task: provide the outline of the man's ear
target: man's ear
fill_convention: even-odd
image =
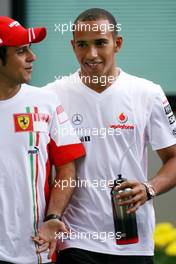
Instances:
[[[74,40],[72,40],[70,41],[72,46],[73,50],[75,50],[75,44]]]
[[[123,40],[124,39],[120,36],[117,36],[115,40],[115,52],[118,53],[122,46]]]

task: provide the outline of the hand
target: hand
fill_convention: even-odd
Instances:
[[[123,190],[127,188],[128,188],[132,189],[126,192],[119,193],[115,196],[119,199],[125,200],[121,202],[119,202],[119,205],[128,205],[130,206],[128,210],[127,209],[127,213],[132,213],[136,211],[139,207],[147,201],[147,195],[145,186],[140,182],[136,181],[126,181],[115,187],[114,190],[119,191],[119,190]]]
[[[38,253],[43,252],[48,250],[49,246],[49,242],[45,242],[44,240],[40,239],[36,236],[37,237],[32,237],[33,240],[36,244],[36,250],[37,248],[36,252]]]
[[[49,252],[48,256],[49,260],[52,256],[56,248],[57,238],[57,234],[60,233],[69,233],[68,229],[66,228],[65,224],[57,219],[52,219],[43,223],[37,235],[31,238],[38,246],[37,251],[37,253],[40,253],[47,250],[49,247]]]

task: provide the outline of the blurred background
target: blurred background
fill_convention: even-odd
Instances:
[[[72,37],[72,33],[69,29],[69,25],[73,23],[78,14],[84,10],[93,7],[99,7],[109,10],[117,19],[117,23],[122,25],[120,33],[124,39],[124,43],[120,53],[117,58],[118,64],[123,70],[129,73],[146,78],[160,84],[166,93],[174,111],[176,111],[176,0],[147,0],[149,1],[141,0],[91,0],[87,1],[75,0],[66,0],[62,1],[54,0],[48,2],[40,0],[0,0],[0,15],[11,16],[27,27],[38,26],[45,26],[48,30],[47,38],[39,45],[34,45],[33,49],[39,59],[35,62],[33,76],[31,84],[41,86],[65,75],[68,75],[75,71],[79,66],[74,56],[70,43]],[[176,198],[176,188],[166,194],[160,196],[155,199],[156,218],[157,222],[165,221],[169,221],[175,224],[176,220],[175,200]],[[159,159],[149,146],[149,177],[154,174],[161,164]],[[62,28],[65,32],[61,32]]]

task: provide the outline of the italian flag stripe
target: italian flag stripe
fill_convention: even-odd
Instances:
[[[39,210],[38,195],[38,175],[39,169],[38,171],[39,165],[39,155],[37,152],[36,157],[35,163],[36,165],[35,182],[36,190],[36,208],[37,206],[36,210],[37,210],[36,212],[37,216],[36,221],[36,227],[38,232],[39,224]],[[37,148],[39,145],[39,136],[40,136],[39,132],[36,132],[36,136],[35,145]],[[38,109],[36,106],[34,109],[34,113],[38,113]]]
[[[34,234],[36,235],[38,231],[39,217],[38,195],[38,159],[39,161],[38,153],[35,155],[29,155],[29,160],[31,172],[31,180],[32,192],[33,210],[33,224]],[[37,133],[29,132],[29,146],[32,147],[36,146],[36,148],[39,144],[39,133]],[[26,112],[29,113],[34,113],[35,111],[39,111],[35,108],[26,107]],[[41,255],[39,254],[37,254],[38,264],[42,263]]]

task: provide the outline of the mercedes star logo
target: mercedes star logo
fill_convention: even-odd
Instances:
[[[78,114],[74,114],[72,118],[72,123],[76,125],[80,125],[82,123],[83,119],[82,115]]]

